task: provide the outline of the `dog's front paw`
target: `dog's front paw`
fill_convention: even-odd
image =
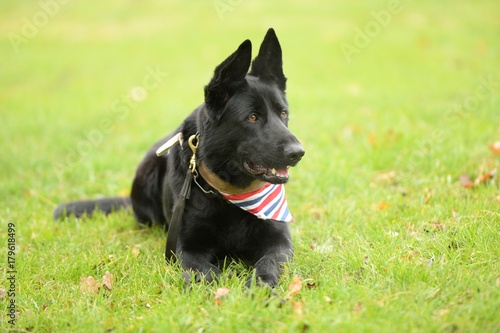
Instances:
[[[252,274],[252,276],[247,280],[246,285],[247,288],[251,288],[252,286],[267,287],[271,289],[273,289],[277,286],[278,282],[278,276],[273,274],[259,274],[261,275]]]
[[[212,268],[205,274],[199,271],[188,270],[183,272],[182,275],[186,285],[189,285],[194,282],[194,283],[198,283],[204,281],[208,282],[212,282],[217,279],[217,278],[221,273],[220,269],[216,268]]]

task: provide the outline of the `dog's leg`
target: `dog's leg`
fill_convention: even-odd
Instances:
[[[293,254],[293,248],[283,246],[271,249],[255,263],[254,268],[255,268],[253,276],[246,283],[247,287],[251,287],[252,283],[257,283],[259,285],[268,286],[273,288],[277,285],[282,266],[292,258]]]
[[[211,262],[214,262],[214,258],[210,254],[198,253],[193,253],[183,251],[180,255],[181,264],[184,271],[182,275],[185,280],[186,284],[190,284],[194,275],[194,282],[199,282],[205,279],[207,282],[211,282],[215,279],[221,274],[221,270],[215,265]]]

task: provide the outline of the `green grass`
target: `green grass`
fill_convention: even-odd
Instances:
[[[372,13],[388,12],[389,1],[365,1],[354,4],[338,1],[312,1],[234,2],[220,17],[212,2],[132,1],[85,2],[72,0],[54,10],[53,15],[14,50],[11,33],[22,37],[26,22],[44,18],[38,1],[1,2],[0,7],[0,119],[1,123],[0,200],[0,286],[8,292],[8,223],[16,224],[16,326],[7,323],[8,294],[0,295],[0,330],[23,332],[500,332],[500,185],[499,176],[473,189],[462,188],[459,176],[466,174],[473,178],[500,167],[500,157],[492,154],[487,146],[500,139],[500,45],[497,1],[402,1],[398,12],[389,15],[387,24],[378,23]],[[203,89],[216,65],[248,37],[254,42],[254,54],[269,26],[274,27],[282,44],[292,117],[290,126],[306,147],[305,159],[294,169],[286,191],[296,222],[291,225],[296,250],[294,260],[287,266],[273,297],[264,290],[245,290],[244,283],[250,272],[239,264],[229,265],[219,282],[184,288],[177,265],[166,265],[163,258],[165,236],[160,229],[138,230],[129,212],[78,221],[53,222],[52,211],[58,202],[128,193],[135,168],[149,145],[173,129],[202,101]],[[143,101],[132,103],[127,95],[155,69],[165,73]],[[100,281],[107,271],[114,275],[112,290],[101,288],[97,294],[81,292],[81,278],[91,276]],[[304,285],[298,295],[290,296],[287,288],[296,274]],[[232,290],[218,305],[213,296],[220,286]],[[367,46],[360,47],[358,33],[372,26]],[[350,44],[358,51],[348,59],[340,46]]]

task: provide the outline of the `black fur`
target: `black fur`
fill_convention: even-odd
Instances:
[[[192,153],[187,143],[174,146],[169,153],[159,157],[154,153],[160,145],[180,131],[185,139],[196,133],[200,134],[197,162],[202,163],[220,179],[237,188],[244,189],[258,181],[283,183],[289,180],[287,176],[272,174],[271,168],[283,170],[298,163],[304,154],[302,146],[288,128],[288,105],[285,94],[286,80],[282,68],[282,54],[280,45],[273,29],[269,29],[249,72],[251,60],[251,42],[247,40],[215,69],[213,77],[205,88],[205,102],[200,106],[171,134],[154,145],[148,152],[138,168],[133,183],[130,201],[134,212],[139,222],[150,225],[154,222],[168,225],[172,215],[174,205],[183,183]],[[234,257],[254,266],[256,282],[273,286],[277,284],[281,266],[292,257],[293,249],[290,232],[286,223],[261,220],[217,196],[204,194],[198,186],[192,185],[191,197],[186,203],[177,244],[176,253],[185,272],[184,276],[188,282],[194,273],[196,280],[204,278],[210,281],[221,272],[217,263],[227,257]],[[104,200],[77,202],[60,205],[55,212],[55,218],[70,214],[76,215],[91,214],[94,207],[106,212],[129,205],[128,199],[113,198]],[[212,189],[201,176],[198,181],[203,188]]]

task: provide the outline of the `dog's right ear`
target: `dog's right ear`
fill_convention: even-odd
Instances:
[[[234,93],[246,83],[245,77],[250,67],[252,46],[250,40],[245,40],[233,54],[216,67],[213,77],[207,86],[205,86],[205,102],[209,109],[216,110],[222,108],[225,104],[234,94]]]

